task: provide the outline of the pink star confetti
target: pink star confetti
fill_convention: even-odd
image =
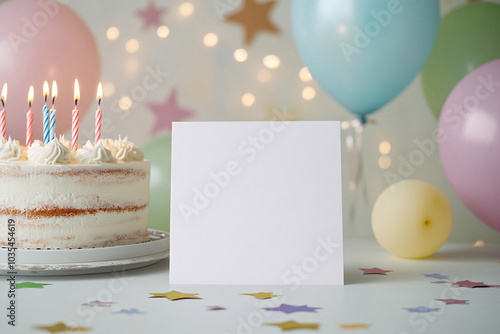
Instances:
[[[166,100],[161,103],[148,103],[148,106],[152,113],[156,115],[156,120],[154,126],[151,130],[151,134],[155,134],[164,130],[172,131],[172,121],[182,121],[189,117],[193,115],[192,111],[185,109],[179,106],[177,96],[178,94],[176,89],[173,89]]]
[[[225,310],[227,309],[225,308],[220,306],[214,305],[212,306],[207,306],[207,310],[210,311]]]
[[[483,282],[472,282],[469,280],[462,280],[464,281],[459,281],[451,284],[454,286],[466,287],[470,288],[483,287],[500,287],[497,285],[492,285],[486,284]]]
[[[394,272],[391,270],[385,270],[375,267],[370,269],[358,268],[361,270],[362,270],[364,275],[370,275],[375,274],[382,275],[386,275],[387,272]]]
[[[147,6],[145,9],[141,9],[136,11],[136,15],[142,19],[142,24],[144,29],[151,27],[156,28],[162,25],[161,18],[166,13],[166,8],[162,7],[157,7],[153,1],[149,1]]]
[[[434,281],[430,283],[442,284],[447,283],[451,283],[448,281]]]
[[[468,300],[449,299],[448,299],[435,299],[435,300],[444,302],[448,305],[449,304],[462,304],[469,305]]]

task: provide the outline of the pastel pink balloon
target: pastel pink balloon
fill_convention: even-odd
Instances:
[[[446,101],[439,119],[440,139],[439,147],[440,157],[445,173],[455,192],[461,200],[478,218],[491,227],[500,232],[500,59],[490,62],[476,69],[461,80],[451,92]]]
[[[47,80],[50,88],[54,79],[57,83],[58,93],[56,101],[57,116],[56,135],[63,133],[71,128],[71,111],[74,107],[74,79],[78,79],[81,92],[81,99],[78,104],[81,119],[91,106],[96,104],[96,94],[100,72],[100,61],[96,43],[90,30],[78,15],[67,7],[53,0],[18,0],[6,2],[0,5],[0,87],[7,81],[8,91],[6,103],[7,117],[7,136],[11,136],[24,144],[26,137],[26,113],[28,109],[27,98],[30,84],[34,86],[34,98],[32,109],[34,116],[34,139],[42,139],[42,107],[44,103],[43,92],[43,82]]]

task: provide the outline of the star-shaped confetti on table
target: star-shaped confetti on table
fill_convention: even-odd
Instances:
[[[462,304],[469,305],[468,300],[449,299],[448,299],[435,299],[435,300],[444,302],[448,305],[449,304]]]
[[[371,326],[369,324],[359,323],[356,323],[352,324],[341,324],[338,326],[342,329],[367,329]]]
[[[447,283],[451,283],[448,281],[444,281],[440,280],[442,281],[434,281],[430,283],[442,284]]]
[[[315,323],[301,323],[291,320],[289,321],[278,323],[265,323],[265,325],[270,326],[275,326],[279,327],[284,331],[288,330],[301,329],[317,329],[319,328],[319,324]]]
[[[15,289],[28,288],[44,288],[44,286],[49,285],[53,285],[51,284],[41,283],[27,282],[24,282],[15,284]]]
[[[474,244],[473,247],[481,247],[485,246],[485,242],[481,240],[477,240]]]
[[[379,275],[386,275],[387,272],[394,272],[391,270],[384,270],[376,267],[368,269],[360,268],[358,269],[362,270],[364,275],[378,274]]]
[[[212,306],[207,306],[207,310],[210,311],[225,310],[226,308],[220,306],[214,305]]]
[[[418,306],[420,307],[412,308],[403,308],[401,309],[406,310],[410,312],[423,313],[438,311],[440,309],[438,308],[430,308],[422,306]]]
[[[182,121],[194,114],[192,111],[183,108],[179,106],[177,97],[178,93],[176,89],[172,89],[172,90],[168,97],[164,102],[160,103],[148,103],[148,106],[151,111],[156,117],[154,126],[151,130],[151,134],[155,134],[163,130],[172,131],[172,121]]]
[[[273,0],[264,3],[253,0],[245,0],[242,9],[239,11],[226,17],[225,21],[236,23],[244,27],[245,33],[245,44],[251,44],[257,34],[261,31],[265,31],[278,34],[279,30],[270,19],[270,12],[273,8],[276,2]]]
[[[120,311],[114,312],[112,313],[115,314],[126,314],[130,315],[135,314],[146,314],[146,312],[138,311],[140,310],[133,308],[129,308],[131,309],[121,309]]]
[[[272,292],[260,292],[258,293],[243,293],[240,295],[248,295],[253,296],[258,299],[267,299],[275,297],[279,297],[279,295],[274,295],[274,293]]]
[[[197,296],[196,297],[197,293],[185,293],[173,290],[172,291],[165,293],[148,293],[151,295],[150,298],[166,298],[170,300],[191,299],[203,299]]]
[[[87,327],[71,327],[66,325],[65,323],[60,322],[50,326],[34,326],[34,328],[42,330],[45,330],[51,333],[56,333],[72,331],[77,332],[87,332],[91,329]]]
[[[449,279],[449,276],[442,275],[437,273],[433,273],[435,274],[423,274],[427,277],[438,279],[440,280]]]
[[[315,313],[317,309],[321,309],[323,308],[315,307],[309,307],[306,305],[297,306],[293,305],[286,304],[282,303],[279,307],[267,308],[263,308],[264,310],[269,311],[277,311],[282,312],[288,314],[296,312],[313,312]]]
[[[136,11],[137,16],[142,19],[142,25],[144,29],[151,27],[156,28],[162,25],[162,21],[161,20],[166,11],[166,8],[157,7],[153,1],[149,1],[147,7]]]
[[[117,304],[114,302],[104,302],[97,300],[93,301],[89,301],[91,302],[81,304],[82,306],[97,307],[110,307],[114,304]]]
[[[472,282],[469,280],[462,280],[464,281],[460,281],[452,283],[452,286],[456,286],[472,288],[483,287],[497,287],[499,286],[486,284],[483,282]]]

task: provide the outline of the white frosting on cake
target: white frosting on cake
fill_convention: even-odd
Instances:
[[[86,145],[81,148],[77,150],[76,154],[75,159],[82,163],[98,164],[103,163],[111,163],[118,161],[113,156],[110,150],[106,149],[103,145],[102,141],[100,141],[95,145],[88,141],[87,141]]]
[[[22,148],[19,144],[19,143],[13,140],[9,137],[9,138],[6,142],[3,136],[0,145],[0,161],[12,161],[19,160],[22,154]]]
[[[70,150],[65,146],[56,138],[55,138],[48,143],[45,147],[40,141],[36,141],[32,144],[28,150],[27,154],[28,160],[41,164],[47,164],[51,165],[56,164],[65,164],[69,162],[70,154]]]
[[[126,162],[133,161],[139,161],[143,160],[144,156],[141,150],[128,140],[126,136],[123,140],[120,136],[119,139],[113,144],[116,149],[116,153],[114,155],[117,160]]]

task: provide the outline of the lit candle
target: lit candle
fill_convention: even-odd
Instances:
[[[7,84],[5,83],[3,87],[2,92],[0,98],[2,105],[2,109],[0,112],[0,135],[1,137],[6,139],[6,114],[5,105],[7,94]]]
[[[43,85],[43,91],[45,103],[43,107],[43,141],[44,145],[48,143],[49,141],[49,130],[50,132],[49,123],[49,109],[47,105],[47,101],[49,93],[49,89],[47,81],[45,81]]]
[[[27,122],[26,129],[26,147],[28,147],[31,145],[33,138],[33,119],[34,117],[31,108],[34,94],[33,87],[34,86],[30,86],[29,90],[28,99],[29,110],[27,113],[26,118]]]
[[[101,126],[102,114],[100,106],[101,101],[102,97],[102,85],[103,84],[99,83],[97,93],[98,108],[96,112],[95,125],[95,143],[97,143],[101,138]]]
[[[52,106],[50,110],[50,134],[49,141],[53,140],[55,138],[56,122],[56,117],[55,100],[57,96],[57,85],[55,79],[52,84]]]
[[[80,92],[79,85],[77,79],[75,79],[74,94],[75,107],[72,112],[72,150],[75,151],[78,149],[78,141],[79,121],[79,110],[77,109],[77,105],[78,101],[80,98]]]

